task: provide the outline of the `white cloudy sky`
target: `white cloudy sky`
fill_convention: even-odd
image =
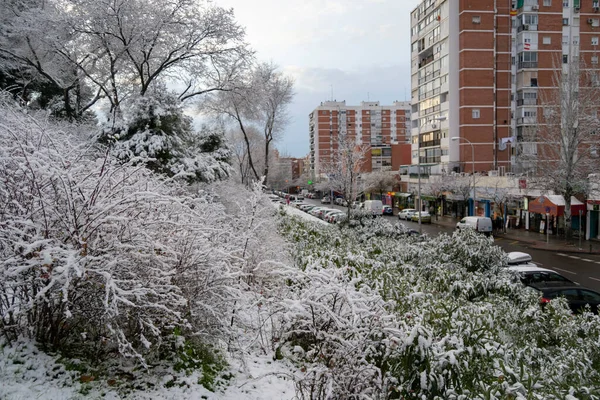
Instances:
[[[276,145],[282,153],[296,157],[303,157],[309,152],[308,131],[308,114],[323,101],[330,99],[333,85],[333,98],[353,105],[368,100],[379,100],[384,104],[410,99],[410,13],[420,0],[214,0],[219,6],[234,8],[237,21],[246,27],[248,41],[257,52],[258,60],[274,62],[296,79],[296,95],[290,109],[292,119],[282,140]]]

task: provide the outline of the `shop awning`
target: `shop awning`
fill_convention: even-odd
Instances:
[[[537,198],[529,203],[529,212],[544,214],[549,214],[553,216],[561,216],[564,214],[565,200],[562,195],[544,195]],[[579,200],[572,196],[571,199],[571,215],[573,216],[578,215],[580,210],[585,215],[585,204],[579,201]]]
[[[395,197],[407,198],[413,195],[411,194],[413,193],[400,193],[396,192],[395,195]]]

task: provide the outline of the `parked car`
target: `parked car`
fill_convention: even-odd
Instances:
[[[328,222],[332,223],[335,217],[336,216],[340,214],[342,215],[346,215],[345,214],[343,211],[339,210],[334,210],[336,211],[329,211],[324,214],[324,220],[326,220]]]
[[[309,214],[313,216],[318,217],[319,211],[323,209],[325,207],[319,207],[316,206],[312,208],[308,211]]]
[[[431,216],[428,211],[421,211],[420,213],[421,223],[431,223]],[[420,221],[419,220],[419,211],[415,211],[412,215],[411,217],[411,221],[416,222]]]
[[[343,198],[339,197],[336,197],[334,200],[334,204],[339,205],[341,205]]]
[[[331,200],[329,196],[326,196],[322,198],[320,202],[322,203],[320,204],[331,204]]]
[[[406,220],[410,220],[412,216],[413,213],[416,212],[416,209],[410,208],[405,208],[398,213],[398,218],[401,219]]]
[[[363,203],[363,209],[367,211],[369,211],[375,216],[381,216],[383,212],[383,205],[381,201],[382,200],[368,200]]]
[[[483,233],[487,235],[491,235],[493,230],[492,221],[490,217],[468,216],[470,217],[465,217],[458,222],[456,226],[457,229],[473,229],[478,232]]]
[[[317,217],[324,220],[327,213],[339,211],[337,209],[323,208],[321,208],[318,213]]]
[[[335,213],[330,216],[329,221],[331,223],[339,223],[347,218],[347,214],[343,212],[338,212],[340,213]]]
[[[299,209],[303,211],[307,212],[311,209],[315,207],[314,205],[308,204],[302,204],[298,206]]]
[[[385,215],[393,215],[393,208],[391,206],[387,205],[383,205],[382,212]]]
[[[515,272],[521,282],[526,285],[529,286],[544,282],[553,282],[557,284],[571,285],[574,286],[577,284],[564,276],[552,270],[540,267],[530,264],[522,264],[516,265],[509,266],[508,270]]]
[[[591,310],[594,314],[598,314],[598,306],[600,303],[600,293],[593,290],[578,286],[568,286],[551,282],[541,282],[529,285],[529,286],[541,292],[542,296],[541,303],[543,305],[558,297],[564,297],[567,301],[572,312],[575,313],[580,313],[585,306],[589,304]]]

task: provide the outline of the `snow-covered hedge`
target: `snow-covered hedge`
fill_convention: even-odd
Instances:
[[[352,229],[333,227],[327,229],[292,217],[282,221],[282,230],[296,246],[296,261],[304,272],[292,280],[290,298],[285,300],[284,327],[280,352],[294,359],[301,370],[297,385],[301,398],[368,398],[479,399],[530,398],[542,399],[597,398],[600,394],[600,375],[597,367],[600,362],[600,325],[598,317],[590,314],[572,317],[564,302],[554,301],[542,312],[535,292],[513,281],[513,277],[503,268],[506,264],[505,254],[486,237],[467,231],[425,240],[405,235],[402,229],[380,220]]]
[[[0,321],[0,334],[11,342],[23,335],[33,338],[43,345],[100,360],[109,355],[133,356],[144,362],[172,356],[173,350],[192,338],[207,343],[230,340],[232,313],[247,302],[240,301],[241,292],[269,265],[268,237],[275,232],[260,226],[269,219],[274,227],[274,212],[257,186],[253,192],[224,186],[190,187],[162,179],[144,167],[118,161],[92,141],[93,127],[63,126],[28,115],[4,102],[0,107]],[[240,199],[230,198],[232,192],[245,193]]]

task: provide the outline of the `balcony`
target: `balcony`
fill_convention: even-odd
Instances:
[[[536,61],[519,61],[517,67],[519,69],[523,69],[538,68],[538,62]]]
[[[420,142],[420,147],[422,148],[427,147],[440,146],[441,144],[441,140],[439,139],[435,140],[429,141],[424,141]]]
[[[420,157],[420,163],[423,164],[439,164],[441,161],[441,156],[433,156],[431,157]]]
[[[528,98],[530,99],[518,99],[517,102],[517,106],[526,106],[533,105],[533,106],[537,105],[537,99],[532,99]]]

